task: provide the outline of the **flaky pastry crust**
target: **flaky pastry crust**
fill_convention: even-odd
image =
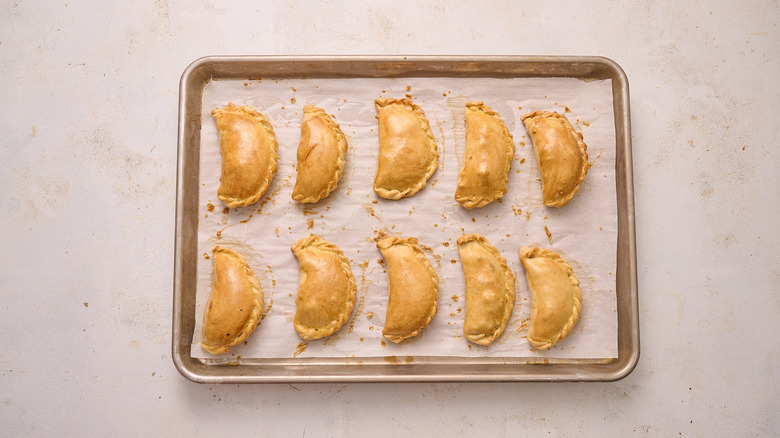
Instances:
[[[423,328],[430,324],[437,311],[438,289],[438,278],[432,266],[419,246],[416,238],[410,237],[386,237],[377,242],[377,247],[380,251],[387,267],[389,296],[383,336],[392,342],[399,343],[404,340],[418,335]]]
[[[527,338],[531,346],[541,350],[549,349],[559,341],[565,338],[572,330],[579,318],[582,304],[582,298],[579,281],[568,263],[556,253],[550,250],[536,247],[522,247],[519,251],[520,259],[525,271],[532,304],[530,323]]]
[[[465,315],[463,331],[466,338],[470,341],[480,345],[489,345],[503,333],[512,313],[515,299],[515,278],[506,263],[506,259],[482,236],[478,234],[465,234],[458,238],[457,243],[459,255],[465,278]]]
[[[488,106],[479,101],[465,103],[466,138],[463,168],[459,172],[457,188],[455,194],[455,199],[467,209],[482,207],[503,196],[508,191],[507,184],[512,161],[514,157],[515,149],[513,138],[500,116]]]
[[[336,187],[342,175],[346,162],[347,141],[339,126],[324,110],[313,105],[305,105],[303,111],[303,118],[301,126],[301,136],[297,151],[297,176],[292,195],[292,199],[301,203],[315,203],[329,195]]]
[[[254,331],[263,311],[264,300],[260,283],[242,255],[232,249],[216,246],[213,250],[213,281],[203,318],[201,347],[212,354],[227,353],[230,347],[241,343]]]
[[[423,110],[409,99],[380,98],[375,100],[379,130],[379,141],[378,164],[373,188],[377,195],[383,198],[395,200],[413,195],[426,185],[427,181],[438,168],[438,158],[437,147],[427,119]]]
[[[350,317],[355,304],[356,285],[349,261],[337,246],[313,234],[298,241],[291,249],[299,262],[299,285],[296,300],[296,312],[294,318],[294,326],[301,338],[308,341],[329,336],[341,328]]]
[[[259,200],[267,190],[277,170],[277,142],[272,125],[265,116],[250,106],[239,106],[229,103],[227,107],[211,110],[215,120],[220,139],[220,151],[222,159],[222,171],[217,196],[227,206],[231,208],[251,205]]]
[[[525,125],[534,146],[542,184],[543,201],[546,206],[553,207],[561,207],[567,204],[577,192],[588,171],[590,165],[588,161],[587,147],[580,132],[576,131],[565,116],[556,112],[536,111],[525,115],[521,118]]]

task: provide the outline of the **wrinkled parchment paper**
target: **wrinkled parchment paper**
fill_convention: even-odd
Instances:
[[[216,357],[200,349],[201,322],[212,279],[211,249],[218,244],[242,252],[259,279],[264,292],[267,314],[245,343],[231,348],[230,355],[246,358],[433,356],[603,359],[617,357],[616,266],[617,214],[615,183],[615,133],[611,82],[558,78],[474,79],[470,78],[220,80],[210,82],[204,90],[200,164],[199,248],[196,319],[191,356],[199,358]],[[438,145],[439,169],[418,194],[395,202],[377,197],[372,189],[378,146],[376,113],[373,102],[376,97],[402,97],[407,94],[425,111]],[[210,110],[230,103],[254,106],[272,121],[279,144],[278,172],[265,196],[253,206],[227,210],[216,196],[221,166],[218,135]],[[289,247],[312,232],[339,246],[350,260],[358,291],[353,316],[340,331],[326,339],[302,342],[292,324],[298,281],[298,264]],[[374,239],[379,229],[390,235],[417,236],[439,277],[438,312],[430,325],[417,337],[396,345],[382,338],[387,298],[387,275]],[[517,279],[515,308],[504,334],[487,348],[468,342],[462,333],[465,310],[464,281],[455,241],[463,233],[481,233],[501,252]],[[462,166],[465,137],[464,104],[471,100],[482,100],[502,116],[517,145],[506,194],[501,201],[468,212],[453,199],[458,173]],[[570,335],[547,352],[535,350],[526,341],[530,311],[529,293],[517,249],[531,245],[554,249],[570,263],[581,283],[583,302],[581,318]],[[563,208],[547,208],[542,204],[541,187],[533,146],[519,117],[535,110],[563,112],[583,134],[592,166],[576,198]],[[296,176],[295,163],[303,105],[319,105],[339,123],[348,141],[347,166],[336,190],[317,204],[300,205],[290,199]]]

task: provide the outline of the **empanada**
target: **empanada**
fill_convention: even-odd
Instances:
[[[507,185],[509,173],[515,150],[513,139],[504,122],[494,110],[480,102],[467,102],[465,108],[466,137],[463,167],[460,171],[454,198],[467,209],[484,206],[497,199],[501,198],[507,191]]]
[[[376,244],[383,257],[387,268],[389,296],[383,336],[394,343],[399,343],[405,339],[416,336],[425,327],[429,324],[437,311],[438,289],[438,278],[432,266],[418,245],[417,239],[410,237],[403,238],[397,237],[385,237]]]
[[[239,107],[229,102],[228,107],[212,109],[220,139],[220,151],[222,159],[222,171],[217,196],[227,206],[231,208],[250,205],[258,201],[267,190],[277,170],[277,142],[272,125],[265,116],[250,106]]]
[[[299,263],[299,281],[298,292],[295,300],[296,308],[294,319],[294,327],[303,340],[312,340],[329,336],[343,326],[350,317],[355,303],[356,285],[350,266],[349,261],[338,247],[313,234],[300,240],[291,248]]]
[[[297,176],[292,195],[292,199],[301,203],[314,203],[328,196],[331,191],[335,189],[344,169],[347,144],[345,137],[340,128],[324,110],[313,105],[305,105],[303,111],[303,118],[301,126],[301,136],[297,151]]]
[[[577,132],[565,116],[556,112],[538,111],[525,115],[521,118],[525,125],[535,149],[542,185],[543,201],[546,206],[553,207],[561,207],[570,201],[579,188],[589,169],[587,147],[582,138],[582,134]]]
[[[263,311],[264,301],[260,283],[242,255],[232,249],[216,246],[213,250],[213,281],[203,318],[201,347],[212,354],[227,353],[230,347],[243,342],[254,330]]]
[[[465,278],[465,317],[463,331],[465,336],[469,341],[482,345],[489,345],[502,334],[511,315],[515,298],[515,278],[508,266],[504,257],[482,236],[478,234],[467,234],[459,237],[457,241],[459,255]]]
[[[531,301],[531,313],[529,329],[527,338],[531,346],[541,350],[549,349],[559,341],[567,336],[578,321],[581,309],[582,298],[578,280],[569,264],[556,253],[550,250],[533,247],[522,247],[519,251],[520,260],[525,270]]]
[[[379,131],[378,165],[374,183],[374,190],[379,197],[395,200],[413,195],[426,185],[427,180],[431,177],[438,167],[438,156],[436,144],[423,110],[409,99],[380,98],[375,100]]]

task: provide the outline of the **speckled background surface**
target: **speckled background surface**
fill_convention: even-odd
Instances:
[[[107,4],[79,2],[0,2],[0,104],[0,188],[0,245],[0,332],[5,340],[0,362],[0,421],[9,436],[89,435],[94,436],[221,436],[243,434],[278,436],[516,435],[699,436],[711,435],[776,436],[780,430],[778,376],[780,318],[780,140],[775,107],[780,98],[780,7],[775,1],[630,4],[561,2],[542,5],[527,3],[394,2],[386,5],[354,2],[237,2],[218,4],[161,0]],[[198,57],[217,54],[495,54],[602,55],[618,62],[630,81],[640,301],[641,355],[637,369],[622,381],[603,384],[496,384],[196,385],[179,376],[170,358],[178,81],[185,67]]]

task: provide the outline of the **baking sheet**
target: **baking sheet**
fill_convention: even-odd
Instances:
[[[204,89],[200,156],[199,254],[196,299],[196,318],[191,355],[197,358],[215,358],[200,348],[200,324],[211,281],[211,250],[215,244],[231,247],[244,254],[262,283],[268,314],[245,344],[231,348],[231,355],[248,358],[419,356],[565,358],[617,358],[617,321],[615,287],[617,220],[615,184],[615,134],[611,80],[587,81],[568,78],[484,78],[318,79],[213,80]],[[440,167],[427,186],[411,198],[394,201],[380,199],[372,190],[378,142],[373,100],[379,96],[400,97],[408,93],[426,112],[439,147]],[[274,125],[279,145],[279,170],[267,194],[255,206],[226,210],[216,196],[221,165],[217,132],[209,110],[231,103],[251,105],[267,115]],[[325,340],[302,342],[292,326],[298,277],[297,263],[289,247],[312,232],[338,245],[350,259],[359,292],[353,318],[336,334]],[[387,296],[386,275],[374,239],[378,230],[391,234],[416,236],[429,249],[426,253],[440,278],[439,312],[422,335],[398,345],[383,340],[381,333]],[[463,233],[480,232],[503,254],[517,278],[516,305],[505,334],[489,347],[475,345],[462,338],[464,307],[463,277],[455,241]],[[581,281],[583,307],[581,319],[570,336],[548,351],[533,350],[525,338],[530,310],[527,288],[516,250],[527,244],[555,249],[569,261]],[[467,100],[483,100],[502,116],[517,143],[508,190],[502,202],[469,211],[462,208],[453,198],[465,140],[463,106]],[[538,109],[562,111],[582,131],[593,164],[579,194],[563,209],[544,208],[534,153],[519,116]],[[313,205],[299,205],[289,198],[295,178],[294,164],[303,105],[316,104],[332,114],[345,133],[349,146],[346,169],[337,189],[328,198]]]

